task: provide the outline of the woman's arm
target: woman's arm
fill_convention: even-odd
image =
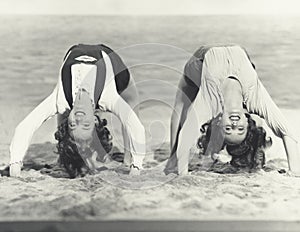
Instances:
[[[257,114],[263,118],[264,118],[268,126],[273,130],[274,134],[281,138],[282,138],[284,145],[289,165],[290,171],[300,174],[300,155],[296,138],[294,136],[285,118],[280,110],[274,102],[269,94],[265,88],[258,79],[257,89],[249,101],[247,105],[248,109],[252,112]]]
[[[300,176],[300,155],[297,143],[295,140],[288,136],[283,136],[282,138],[287,155],[289,167],[292,172],[298,176],[299,174]]]
[[[10,149],[10,176],[20,176],[20,171],[22,164],[23,159],[29,146],[31,140],[34,133],[41,125],[41,124],[52,116],[56,114],[57,110],[56,109],[56,96],[57,92],[55,87],[55,90],[41,103],[21,122],[18,125],[15,130],[15,132],[11,142]]]
[[[145,130],[142,124],[137,116],[133,110],[123,98],[118,94],[115,79],[115,74],[113,70],[112,63],[109,57],[106,53],[102,51],[104,61],[106,65],[106,76],[105,85],[102,93],[98,103],[101,108],[109,111],[113,113],[118,117],[122,124],[126,132],[129,141],[132,158],[132,164],[139,169],[141,169],[146,150],[145,145],[146,147]]]
[[[174,107],[171,118],[170,142],[171,150],[173,149],[179,128],[184,122],[186,120],[187,112],[190,106],[195,99],[199,91],[201,80],[202,65],[202,61],[194,56],[192,56],[186,64],[184,70],[183,76],[179,83],[176,94]]]
[[[139,170],[142,169],[142,166],[145,155],[146,149],[145,129],[136,114],[133,110],[123,98],[119,96],[115,88],[114,88],[112,84],[106,86],[101,96],[99,103],[100,108],[107,110],[113,113],[118,117],[121,122],[128,140],[129,140],[130,150],[132,157],[132,161],[131,165]],[[132,167],[131,173],[134,174]],[[137,175],[140,172],[136,171]]]
[[[117,116],[120,120],[127,134],[130,146],[132,157],[132,164],[140,169],[142,169],[143,160],[145,156],[146,149],[145,148],[146,143],[145,138],[145,131],[144,127],[135,113],[131,107],[127,103],[123,98],[119,97],[113,102],[112,102],[111,106],[109,110]]]
[[[176,155],[177,158],[178,172],[179,175],[184,175],[188,173],[188,166],[190,158],[190,151],[197,143],[198,138],[201,134],[200,129],[203,124],[208,121],[212,118],[212,113],[211,109],[209,105],[200,92],[198,94],[193,103],[192,103],[187,111],[186,119],[183,124],[181,129],[178,133],[175,144],[172,150],[173,154],[171,155]]]

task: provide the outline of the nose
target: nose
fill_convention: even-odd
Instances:
[[[235,129],[233,128],[237,127],[237,121],[232,121],[232,128]]]

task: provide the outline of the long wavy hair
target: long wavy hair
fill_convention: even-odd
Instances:
[[[224,133],[221,124],[219,116],[202,125],[201,130],[203,135],[199,138],[197,143],[198,147],[202,150],[201,154],[207,154],[208,149],[211,155],[219,152],[226,147],[228,154],[232,156],[230,163],[233,166],[237,168],[248,168],[252,169],[263,168],[265,164],[265,149],[272,145],[272,139],[269,137],[267,138],[265,129],[263,127],[257,126],[255,121],[251,118],[250,114],[246,114],[248,121],[248,125],[246,138],[239,144],[228,144],[224,139]]]
[[[76,144],[74,139],[70,136],[68,126],[68,117],[71,111],[67,111],[63,114],[63,118],[62,124],[58,126],[58,130],[55,133],[55,138],[58,142],[57,147],[57,152],[59,155],[58,163],[65,168],[70,177],[70,178],[74,178],[78,176],[83,176],[90,171],[89,169],[80,155]],[[109,131],[106,127],[107,123],[106,119],[100,119],[100,116],[97,114],[95,114],[99,122],[95,124],[96,134],[106,153],[110,152],[112,148],[112,137]],[[92,154],[94,150],[94,142],[92,142],[90,147],[85,151],[87,156]]]

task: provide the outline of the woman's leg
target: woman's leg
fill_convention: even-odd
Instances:
[[[202,66],[203,57],[192,56],[185,66],[184,70],[184,74],[179,84],[176,96],[174,109],[171,118],[171,136],[170,140],[171,150],[171,156],[168,161],[165,172],[174,172],[177,166],[178,162],[176,152],[179,145],[179,135],[181,132],[182,128],[190,114],[196,117],[196,111],[191,112],[190,108],[196,97],[199,91],[200,86],[201,82]]]
[[[176,152],[178,145],[178,137],[180,133],[181,129],[187,118],[187,113],[199,90],[199,88],[195,85],[188,84],[186,81],[186,77],[184,77],[180,82],[178,88],[176,96],[175,103],[173,111],[171,118],[170,145],[171,151],[171,155],[169,159],[166,167],[165,172],[174,172],[177,166],[178,158],[177,160]]]
[[[174,146],[177,136],[177,135],[185,120],[186,120],[187,112],[190,106],[194,100],[197,94],[199,89],[194,85],[188,85],[184,77],[180,82],[178,88],[176,96],[175,103],[173,111],[171,118],[171,151]]]

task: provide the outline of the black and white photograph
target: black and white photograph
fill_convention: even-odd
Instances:
[[[0,108],[0,231],[171,231],[300,231],[300,36],[300,3],[295,0],[86,0],[0,0]]]

